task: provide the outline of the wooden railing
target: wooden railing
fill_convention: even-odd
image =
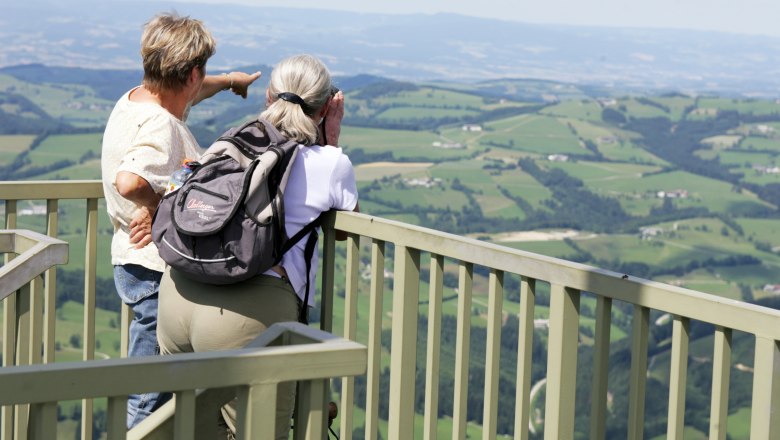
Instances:
[[[531,367],[537,287],[549,283],[550,295],[544,418],[544,439],[573,439],[576,411],[590,411],[590,438],[604,438],[607,420],[607,385],[613,301],[628,303],[632,309],[630,389],[626,439],[643,439],[651,310],[673,316],[667,438],[683,438],[690,324],[694,320],[715,325],[709,438],[726,439],[733,331],[753,334],[755,345],[750,431],[751,439],[780,439],[780,312],[774,310],[630,276],[367,215],[341,212],[332,215],[324,228],[322,264],[321,328],[327,331],[340,330],[346,339],[366,338],[368,349],[365,406],[365,439],[376,439],[380,430],[379,405],[384,398],[390,407],[386,439],[410,439],[415,437],[415,396],[424,392],[423,439],[437,439],[439,416],[439,380],[445,265],[455,264],[458,279],[452,422],[452,439],[465,439],[468,419],[479,419],[479,415],[467,414],[467,397],[475,392],[483,396],[482,437],[489,440],[497,436],[496,418],[498,402],[501,328],[504,312],[505,278],[520,277],[519,332],[517,351],[514,439],[529,438]],[[12,228],[16,199],[46,199],[56,223],[56,200],[74,197],[91,200],[87,212],[87,246],[94,248],[95,209],[101,190],[98,182],[26,183],[0,183],[0,200],[6,199],[6,223]],[[596,298],[591,408],[575,408],[575,396],[581,296],[585,293]],[[487,297],[487,347],[485,360],[485,382],[482,389],[469,389],[472,317],[475,292]],[[354,378],[343,378],[341,386],[340,438],[352,438],[355,388]],[[380,380],[382,317],[391,312],[390,396],[380,394]],[[346,231],[344,279],[336,279],[337,246],[333,230]],[[368,248],[370,262],[370,286],[360,289],[361,251]],[[343,310],[333,313],[336,283],[344,286]],[[488,271],[488,282],[482,291],[474,292],[476,271]],[[425,365],[425,388],[417,390],[415,377],[419,362]],[[94,347],[94,336],[86,337],[89,318],[85,310],[85,359]],[[426,334],[425,359],[418,361],[418,335]],[[94,294],[85,281],[85,304],[94,309]],[[358,316],[358,299],[369,301],[368,316]],[[94,280],[95,261],[86,261],[87,278]],[[386,266],[392,275],[392,292],[385,292]],[[392,311],[382,310],[384,295],[392,295]],[[417,328],[420,314],[427,314],[427,328]],[[357,335],[358,324],[367,329],[367,335]],[[428,292],[420,292],[420,282],[429,284]],[[334,322],[334,316],[343,316],[343,321]],[[430,275],[421,280],[424,268]]]
[[[216,438],[218,408],[237,394],[237,431],[239,439],[273,439],[275,435],[277,384],[287,381],[298,381],[297,407],[295,425],[295,439],[321,440],[327,436],[326,416],[327,382],[331,377],[364,374],[366,366],[366,350],[364,346],[297,323],[276,323],[244,349],[202,353],[193,353],[55,364],[6,367],[0,370],[0,405],[11,406],[30,405],[29,418],[16,425],[14,438],[57,439],[57,402],[76,399],[108,397],[107,435],[110,440],[128,438],[126,408],[128,394],[156,391],[174,391],[174,409],[169,436],[158,432],[158,438],[189,440],[197,438]],[[228,397],[212,402],[198,402],[198,396],[213,388],[222,391]]]

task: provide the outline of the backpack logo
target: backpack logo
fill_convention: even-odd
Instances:
[[[194,199],[190,199],[187,203],[186,209],[195,210],[210,211],[214,212],[216,211],[215,207],[204,202],[200,200]]]

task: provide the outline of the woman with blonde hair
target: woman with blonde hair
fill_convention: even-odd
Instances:
[[[319,59],[308,55],[299,55],[281,61],[272,72],[267,92],[267,109],[260,114],[287,138],[298,142],[298,156],[294,162],[284,196],[285,224],[288,235],[292,236],[324,212],[333,209],[358,211],[358,198],[353,168],[348,158],[337,145],[344,108],[343,94],[334,88],[329,71]],[[299,308],[305,309],[315,304],[314,295],[306,295],[306,284],[314,286],[317,264],[316,251],[308,273],[304,255],[304,239],[283,255],[279,264],[263,274],[239,283],[217,286],[196,282],[169,268],[165,271],[160,288],[160,320],[158,338],[162,353],[199,352],[240,348],[252,341],[274,323],[299,320]],[[288,439],[294,397],[294,383],[281,383],[277,392],[276,439]],[[229,436],[235,435],[235,402],[222,408],[222,414]],[[309,304],[302,304],[305,297]]]
[[[128,356],[148,356],[159,354],[156,334],[159,284],[165,265],[151,239],[151,219],[164,192],[170,175],[179,168],[185,158],[196,157],[202,152],[185,122],[190,106],[210,97],[225,89],[246,98],[248,87],[260,76],[260,72],[249,74],[238,72],[220,75],[206,75],[207,60],[216,52],[216,42],[200,20],[169,14],[161,14],[154,17],[145,25],[141,40],[141,53],[144,71],[142,84],[125,93],[117,102],[108,120],[103,137],[101,171],[107,209],[114,231],[111,247],[111,255],[116,289],[122,301],[132,309],[134,317],[130,325]],[[127,427],[131,428],[140,422],[170,398],[170,393],[131,394],[128,399]]]

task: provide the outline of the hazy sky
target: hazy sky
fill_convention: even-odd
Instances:
[[[495,18],[524,22],[627,27],[679,28],[780,36],[780,0],[534,0],[326,0],[195,0],[212,3],[237,3],[260,6],[275,6],[330,9],[363,12],[402,13],[425,13],[450,12],[473,16]]]

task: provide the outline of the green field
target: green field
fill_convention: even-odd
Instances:
[[[742,100],[722,98],[700,98],[697,103],[697,108],[712,108],[722,110],[734,110],[740,113],[759,115],[766,115],[776,113],[780,110],[780,104],[767,100]]]
[[[752,136],[750,136],[743,139],[738,146],[738,150],[744,150],[751,151],[755,150],[764,151],[771,151],[780,154],[780,139]]]
[[[350,149],[359,148],[370,154],[390,152],[394,158],[403,160],[424,158],[428,160],[455,159],[468,157],[474,152],[467,149],[450,149],[433,147],[434,142],[442,142],[441,138],[432,132],[378,129],[354,127],[344,127],[339,144],[349,153]]]
[[[98,127],[106,122],[114,103],[97,97],[96,93],[90,88],[86,86],[70,84],[58,84],[54,82],[57,78],[52,78],[52,82],[44,84],[36,84],[22,81],[7,75],[0,75],[0,91],[22,95],[43,109],[51,116],[78,127]]]
[[[554,154],[579,154],[588,155],[592,154],[589,150],[585,149],[578,139],[566,125],[565,121],[552,117],[536,115],[523,115],[491,122],[485,125],[487,132],[480,138],[480,142],[485,145],[498,145],[522,151],[545,155]]]
[[[759,200],[754,196],[745,191],[739,192],[735,191],[729,183],[681,171],[673,171],[666,173],[656,174],[638,179],[616,180],[604,180],[588,181],[587,186],[597,192],[611,193],[617,195],[623,195],[629,198],[637,198],[652,200],[654,205],[660,206],[662,199],[657,198],[657,191],[669,191],[684,190],[688,192],[688,196],[684,198],[673,199],[676,207],[693,207],[700,206],[705,207],[714,212],[728,213],[732,215],[764,207],[768,204]],[[623,205],[623,199],[619,199]]]
[[[35,135],[0,135],[0,166],[7,164],[14,160],[18,155],[29,148],[29,147],[36,137]]]
[[[545,108],[539,113],[555,116],[559,116],[586,121],[600,122],[602,120],[601,116],[602,110],[601,106],[596,101],[590,100],[573,100],[565,101]]]
[[[31,163],[37,166],[46,166],[59,161],[68,160],[78,163],[79,159],[90,153],[95,158],[100,157],[101,147],[102,133],[92,133],[94,134],[62,135],[55,135],[47,137],[36,149],[31,152],[29,156]]]

